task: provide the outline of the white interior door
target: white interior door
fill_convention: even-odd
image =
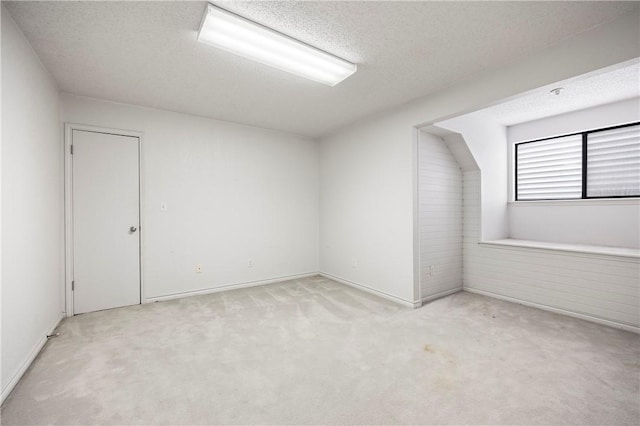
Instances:
[[[72,130],[72,199],[73,221],[73,294],[74,314],[94,311],[140,303],[139,156],[139,137],[134,137],[78,130]]]

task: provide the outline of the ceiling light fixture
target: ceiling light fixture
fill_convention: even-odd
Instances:
[[[556,96],[560,95],[561,93],[564,89],[563,87],[558,87],[551,90],[550,89],[550,93]]]
[[[249,20],[208,3],[198,34],[198,41],[205,43],[244,57],[330,86],[334,86],[356,72],[358,66],[354,64]]]

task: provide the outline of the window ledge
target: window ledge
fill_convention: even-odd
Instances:
[[[562,200],[543,200],[521,201],[508,201],[508,205],[511,207],[540,206],[578,206],[601,205],[640,205],[640,197],[631,197],[627,198],[600,198],[584,199]]]
[[[501,240],[484,241],[479,243],[482,245],[494,246],[528,248],[549,250],[589,254],[604,255],[640,259],[640,249],[604,246],[556,243],[527,240],[509,239],[499,239]]]

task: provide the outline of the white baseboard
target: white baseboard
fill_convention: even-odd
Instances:
[[[463,287],[461,286],[454,289],[448,290],[443,291],[432,295],[423,297],[422,299],[422,303],[426,303],[446,296],[462,291],[463,291]]]
[[[38,355],[48,340],[47,336],[52,334],[64,317],[65,316],[61,313],[51,326],[46,330],[43,337],[39,340],[36,343],[25,359],[9,381],[2,389],[0,397],[0,404],[4,402],[20,380],[24,374]]]
[[[252,287],[284,281],[309,277],[319,275],[319,272],[310,272],[308,273],[286,276],[254,281],[239,283],[212,288],[192,291],[182,292],[167,295],[145,298],[144,303],[169,300],[187,297],[208,294],[237,289]]]
[[[498,299],[507,301],[556,313],[608,326],[615,328],[640,334],[640,328],[632,325],[621,323],[592,316],[585,314],[578,313],[537,303],[527,301],[482,290],[466,287],[462,289],[471,293],[475,293]]]
[[[358,283],[336,276],[327,273],[321,272],[318,274],[324,277],[341,283],[375,295],[411,308],[418,308],[422,305],[422,301],[409,301],[387,293],[377,290],[362,284]]]

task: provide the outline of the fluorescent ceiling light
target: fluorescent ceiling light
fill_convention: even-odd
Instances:
[[[198,41],[209,44],[227,51],[288,72],[322,83],[333,86],[355,73],[357,66],[354,64],[268,28],[210,4],[209,3],[198,34]]]

